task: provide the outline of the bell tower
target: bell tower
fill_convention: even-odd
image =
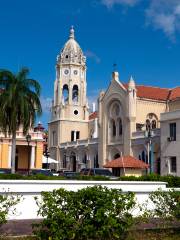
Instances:
[[[49,124],[49,133],[52,135],[53,131],[56,136],[56,146],[62,143],[71,141],[75,141],[79,139],[84,139],[88,137],[88,122],[89,116],[87,100],[86,95],[86,58],[83,53],[79,45],[75,39],[74,27],[71,27],[68,41],[65,44],[59,55],[57,56],[56,69],[56,78],[54,84],[54,99],[51,111],[52,115],[51,117],[51,121]],[[50,138],[53,138],[51,135]]]

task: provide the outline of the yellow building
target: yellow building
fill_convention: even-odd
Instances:
[[[18,130],[16,134],[16,148],[15,167],[16,171],[26,171],[29,169],[41,169],[42,167],[43,144],[44,140],[43,139],[43,133],[39,131],[40,132],[36,132],[32,130],[29,131],[29,135],[31,136],[31,141],[30,139],[29,146],[26,137],[25,135],[24,137],[22,130]],[[3,133],[0,133],[0,168],[11,168],[11,152],[12,144],[11,137],[5,137]]]

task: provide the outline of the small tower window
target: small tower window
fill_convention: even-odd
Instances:
[[[63,87],[63,89],[62,96],[65,103],[68,102],[69,94],[69,89],[67,84],[66,83]]]
[[[66,55],[66,59],[68,59],[68,55]]]
[[[78,87],[79,86],[75,85],[74,84],[72,94],[72,98],[73,102],[78,102]]]

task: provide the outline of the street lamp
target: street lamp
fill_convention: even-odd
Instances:
[[[150,166],[150,173],[153,173],[154,166],[152,165],[154,165],[153,152],[153,145],[152,140],[153,134],[152,125],[152,121],[148,120],[147,124],[146,125],[145,137],[147,137],[148,141],[147,145],[148,159],[148,163]]]
[[[30,162],[30,146],[29,145],[31,141],[31,135],[29,133],[26,135],[26,139],[28,146],[28,174],[29,176]]]
[[[47,148],[47,145],[45,151],[44,155],[47,159],[47,164],[46,169],[48,169],[48,158],[50,154],[50,153]]]

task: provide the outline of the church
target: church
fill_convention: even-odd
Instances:
[[[48,125],[48,131],[49,137],[48,141],[50,156],[59,161],[58,169],[65,169],[77,172],[84,168],[110,167],[115,175],[133,175],[138,176],[148,172],[164,175],[170,174],[180,176],[180,87],[171,88],[173,89],[141,85],[137,85],[132,77],[126,83],[122,82],[118,72],[114,71],[109,82],[109,86],[106,90],[99,93],[98,100],[98,110],[91,112],[88,103],[86,93],[87,86],[86,75],[86,59],[81,48],[75,39],[74,29],[71,27],[69,38],[65,44],[57,58],[56,67],[56,78],[54,84],[54,98],[51,110],[51,119]]]

